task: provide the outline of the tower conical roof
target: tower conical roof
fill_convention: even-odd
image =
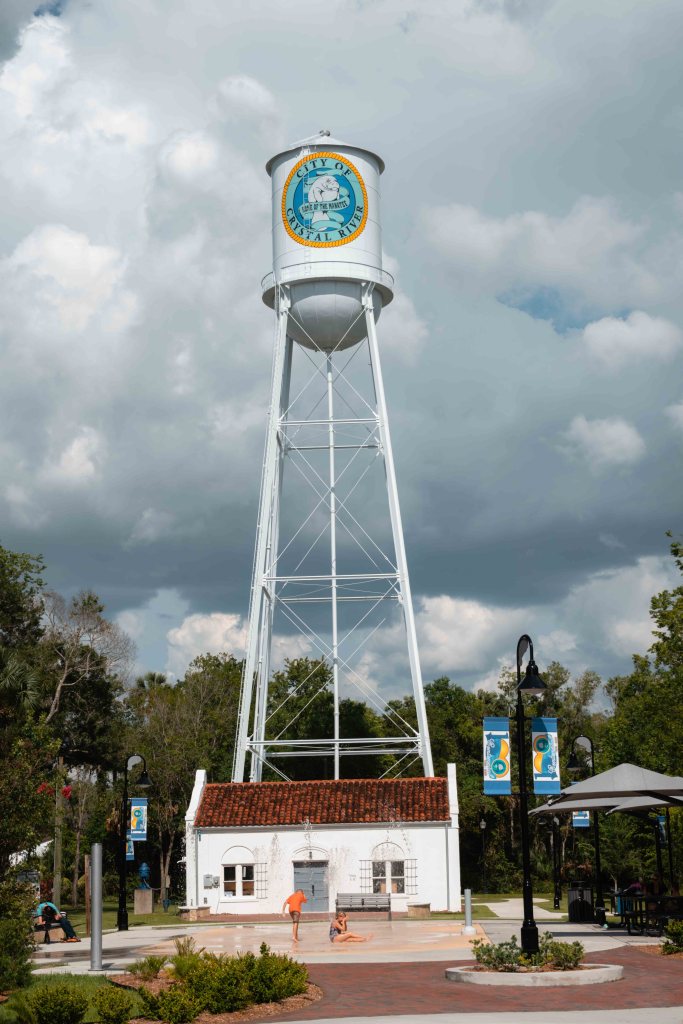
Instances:
[[[296,152],[304,148],[321,149],[336,148],[357,149],[368,153],[378,162],[380,174],[385,170],[385,164],[380,156],[364,147],[344,142],[332,136],[330,130],[324,129],[311,136],[293,143],[285,149],[272,156],[266,164],[267,174],[271,173],[273,163],[279,157],[291,152]]]

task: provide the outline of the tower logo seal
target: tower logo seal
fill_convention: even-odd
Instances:
[[[316,247],[331,247],[347,244],[359,236],[364,229],[367,219],[367,192],[362,177],[354,165],[340,154],[329,152],[317,152],[298,161],[288,175],[282,194],[282,217],[285,228],[290,236],[300,244]]]

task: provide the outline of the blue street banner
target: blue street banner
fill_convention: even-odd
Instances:
[[[132,797],[129,802],[130,809],[129,820],[129,828],[132,841],[147,841],[147,809],[148,801],[146,797]]]
[[[133,840],[132,842],[130,831],[128,831],[126,841],[126,861],[133,861],[135,858]]]
[[[501,717],[486,717],[483,721],[483,755],[484,793],[490,795],[511,795],[510,745],[510,738],[509,719]]]
[[[666,824],[666,816],[661,814],[657,816],[657,822],[660,842],[666,844],[668,841],[667,837]]]
[[[534,790],[535,794],[558,794],[561,789],[559,769],[559,759],[557,725],[557,718],[536,717],[532,719],[532,757]]]
[[[574,828],[588,828],[590,825],[590,812],[586,810],[584,811],[576,811],[572,813],[572,824]]]

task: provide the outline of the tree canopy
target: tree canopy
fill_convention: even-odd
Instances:
[[[179,862],[184,838],[184,817],[198,768],[206,769],[212,781],[230,780],[243,666],[230,652],[206,653],[192,661],[183,678],[173,683],[157,670],[131,679],[132,643],[108,617],[98,596],[87,590],[67,600],[44,589],[42,557],[0,549],[0,816],[5,824],[0,839],[0,872],[7,876],[12,852],[31,849],[54,835],[56,807],[64,818],[64,882],[76,900],[82,881],[82,853],[90,841],[104,841],[107,883],[113,888],[124,760],[131,752],[144,755],[150,779],[150,838],[143,857],[154,865],[154,885],[179,892],[184,880]],[[557,716],[563,763],[575,736],[586,735],[594,741],[598,771],[627,760],[661,772],[677,773],[683,730],[683,584],[652,597],[653,644],[647,654],[634,654],[632,672],[604,682],[590,669],[575,677],[558,661],[539,666],[548,687],[542,697],[528,702],[527,713]],[[520,873],[516,798],[485,797],[482,788],[482,718],[513,714],[517,673],[503,667],[496,688],[472,692],[443,675],[424,686],[435,772],[443,776],[450,761],[458,766],[463,884],[507,890],[519,883]],[[288,739],[333,735],[332,673],[327,661],[302,657],[287,661],[273,674],[269,691],[267,736]],[[617,882],[656,871],[651,822],[622,815],[601,818],[604,869]],[[391,700],[382,714],[347,696],[340,704],[341,736],[378,737],[394,734],[397,720],[415,724],[413,697]],[[566,874],[591,869],[593,854],[590,832],[574,830],[566,817],[559,828]],[[331,778],[331,758],[287,758],[275,763],[293,779]],[[388,754],[381,758],[343,757],[342,774],[346,777],[390,776],[397,768]],[[535,818],[531,825],[535,872],[542,881],[551,877],[550,830]],[[677,872],[681,869],[683,814],[671,811]],[[683,544],[671,540],[671,554],[683,575]],[[414,763],[401,773],[420,775],[421,765]],[[267,768],[264,779],[277,777]],[[136,772],[129,779],[134,793]]]

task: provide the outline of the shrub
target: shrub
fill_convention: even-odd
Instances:
[[[193,972],[199,968],[202,962],[202,955],[198,953],[193,953],[186,955],[180,954],[171,958],[171,965],[170,972],[175,979],[182,982],[186,980]]]
[[[306,967],[284,955],[273,954],[265,943],[260,946],[260,958],[254,958],[249,979],[249,985],[252,999],[255,1003],[278,1001],[306,991],[308,976]]]
[[[201,1010],[201,1006],[183,986],[175,985],[155,996],[145,989],[139,990],[145,1012],[150,1018],[165,1021],[169,1024],[186,1024],[194,1019]]]
[[[662,953],[668,955],[683,951],[683,920],[670,920],[664,930],[666,939],[662,946]]]
[[[185,956],[194,955],[198,955],[204,952],[204,947],[197,949],[195,939],[190,936],[175,938],[174,943],[177,955]]]
[[[155,995],[143,988],[140,992],[145,1012],[150,1018],[167,1021],[171,1024],[185,1024],[204,1010],[215,1015],[238,1011],[256,1003],[275,1002],[306,991],[308,977],[306,968],[285,956],[271,953],[267,945],[263,943],[258,957],[251,953],[238,956],[218,955],[195,950],[194,944],[177,943],[182,951],[172,958],[178,983],[168,990]],[[123,1024],[123,1022],[103,1020],[103,1024]]]
[[[271,953],[267,945],[263,944],[259,956],[249,953],[235,957],[205,953],[197,958],[183,980],[182,985],[202,1010],[217,1014],[237,1011],[255,1003],[274,1002],[305,991],[308,977],[306,968],[287,957]]]
[[[579,966],[583,958],[585,950],[581,943],[577,941],[571,943],[554,940],[551,934],[547,932],[542,935],[539,945],[539,956],[542,964],[551,966],[557,970],[573,970]]]
[[[167,960],[166,956],[157,956],[151,955],[133,963],[128,969],[129,972],[142,980],[151,980],[157,977]]]
[[[88,1006],[88,1000],[81,990],[67,983],[59,983],[51,986],[38,986],[31,994],[30,998],[37,1024],[78,1024],[82,1021]]]
[[[17,881],[15,877],[9,876],[0,881],[0,906],[2,910],[2,921],[9,920],[24,923],[30,920],[32,910],[36,902],[33,887],[27,884]]]
[[[522,953],[515,936],[508,941],[490,945],[481,939],[474,940],[471,945],[477,963],[492,970],[503,972],[515,971],[520,965]]]
[[[158,995],[154,994],[144,987],[138,990],[144,1011],[144,1015],[152,1020],[156,1020],[160,1019],[159,1008],[159,1002]]]
[[[176,955],[170,958],[173,966],[172,971],[174,977],[180,981],[184,981],[201,962],[204,951],[204,947],[197,949],[195,941],[192,937],[175,938]]]
[[[199,957],[184,979],[184,986],[189,995],[205,1010],[215,1014],[235,1011],[244,1008],[252,1002],[248,980],[249,964],[248,957],[254,954],[249,954],[245,957],[232,957],[207,954]]]
[[[36,1018],[32,1003],[24,992],[13,995],[10,1006],[4,1006],[0,1007],[0,1024],[36,1024]]]
[[[509,941],[496,944],[487,944],[482,940],[474,940],[472,944],[475,959],[480,965],[499,972],[513,972],[522,967],[533,967],[550,966],[557,970],[569,970],[578,968],[584,955],[584,947],[577,941],[570,943],[554,940],[550,932],[545,932],[539,942],[539,950],[538,954],[526,955],[520,948],[514,935]]]
[[[31,978],[31,971],[30,958],[33,944],[31,934],[25,921],[9,919],[0,921],[0,992],[26,986]]]
[[[130,1019],[133,1009],[133,1001],[129,994],[107,983],[96,992],[92,1001],[94,1006],[98,1013],[101,1024],[125,1024]]]

